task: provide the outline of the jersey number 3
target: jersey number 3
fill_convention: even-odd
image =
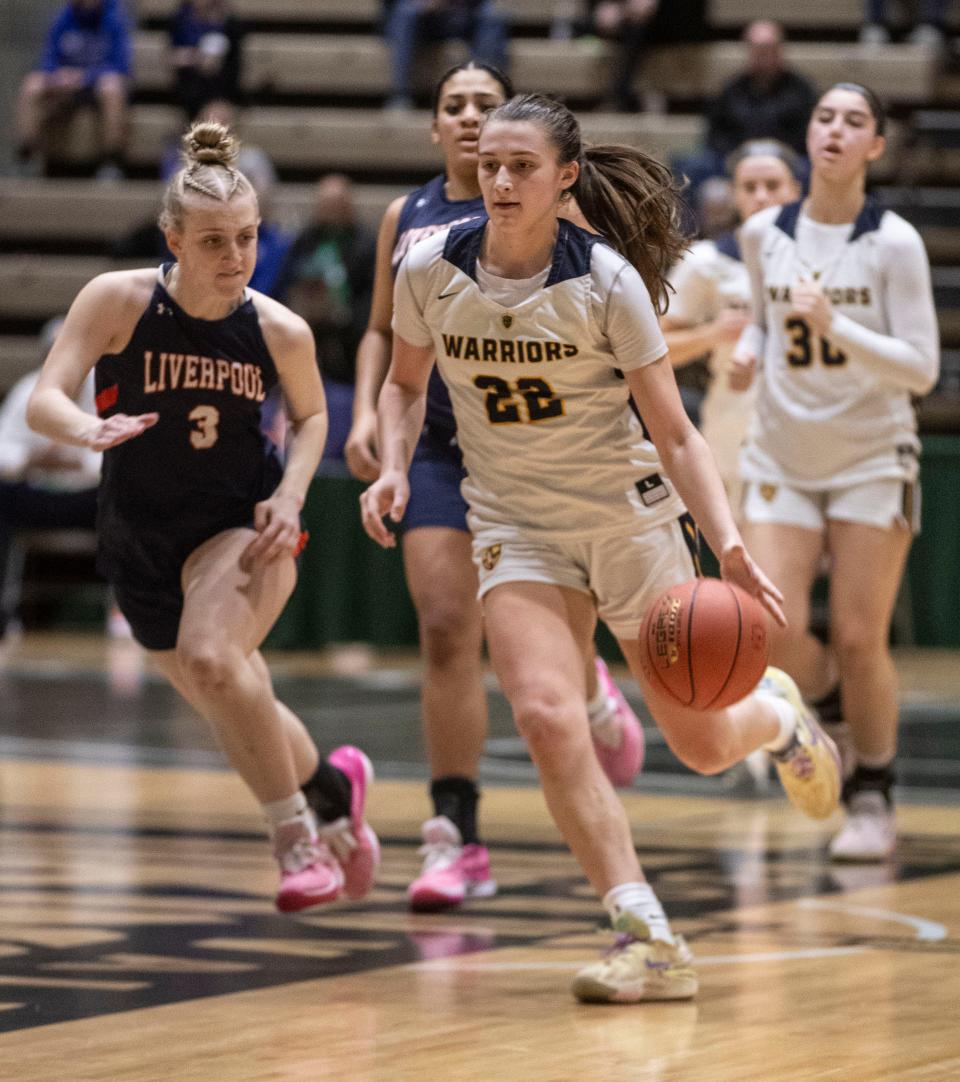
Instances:
[[[499,377],[489,376],[477,376],[474,381],[475,386],[486,392],[485,405],[490,422],[496,424],[526,422],[535,422],[564,415],[563,402],[544,379],[536,378],[520,378],[513,384]]]
[[[786,320],[785,327],[790,336],[790,349],[785,356],[790,366],[803,367],[810,366],[813,360],[814,338],[808,324],[801,318],[794,317]],[[820,336],[819,341],[820,358],[825,366],[839,366],[846,363],[847,355],[841,351],[832,349],[826,338]]]
[[[189,436],[192,446],[196,449],[206,449],[215,445],[219,437],[218,426],[220,417],[219,410],[214,407],[205,405],[198,405],[188,414],[188,418],[194,425]]]

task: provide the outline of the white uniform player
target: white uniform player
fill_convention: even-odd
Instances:
[[[771,657],[793,675],[827,721],[848,722],[851,737],[843,799],[849,817],[829,848],[834,859],[881,860],[892,854],[896,841],[892,799],[898,716],[897,675],[888,645],[890,623],[911,540],[919,521],[918,440],[911,396],[927,392],[936,380],[939,362],[937,325],[926,255],[918,233],[902,218],[865,197],[866,167],[884,152],[884,113],[874,93],[858,84],[838,83],[819,99],[807,131],[812,180],[808,200],[757,214],[743,227],[741,241],[751,280],[756,325],[747,328],[732,361],[734,383],[745,380],[759,360],[760,385],[757,409],[740,462],[746,485],[743,507],[744,537],[765,569],[783,586],[789,626],[774,638]],[[810,590],[829,555],[829,644],[825,647],[810,631]]]
[[[379,402],[382,472],[361,499],[365,529],[381,545],[395,544],[382,519],[402,516],[409,490],[407,472],[422,415],[433,356],[449,388],[468,477],[465,481],[491,662],[535,762],[553,816],[623,937],[604,961],[585,968],[574,981],[574,994],[585,1000],[683,999],[697,990],[689,954],[640,871],[625,814],[590,748],[581,659],[600,613],[612,630],[674,752],[697,770],[723,770],[762,743],[777,751],[791,796],[811,814],[829,814],[840,792],[834,748],[812,721],[786,674],[771,675],[768,685],[726,709],[698,712],[657,694],[644,673],[637,628],[653,596],[694,574],[682,498],[695,509],[726,577],[750,592],[780,621],[779,592],[757,568],[743,547],[708,448],[683,411],[651,296],[665,296],[664,270],[681,245],[673,180],[666,168],[628,147],[582,148],[577,121],[562,105],[537,96],[523,96],[491,112],[479,136],[480,182],[489,221],[455,227],[411,250],[397,278],[392,363]],[[569,190],[591,224],[616,241],[625,258],[592,234],[556,217]],[[663,464],[630,402],[637,402],[662,455]],[[646,226],[639,237],[635,225],[642,211]]]
[[[755,310],[765,337],[758,407],[751,438],[741,459],[744,478],[767,487],[750,489],[754,516],[773,485],[784,485],[829,501],[828,493],[879,480],[916,481],[919,444],[911,395],[926,389],[936,376],[939,360],[938,334],[926,253],[917,231],[900,216],[867,200],[854,223],[826,224],[809,219],[798,202],[759,213],[744,226],[742,237],[745,258],[752,274]],[[831,302],[834,314],[829,336],[820,335],[793,310],[792,289],[801,278],[818,283]],[[876,506],[871,521],[886,527],[906,509],[902,484],[889,489],[901,506]],[[812,521],[797,507],[797,525],[819,528],[823,520]],[[902,366],[894,379],[890,370],[893,364]]]
[[[616,538],[606,559],[598,560],[596,546],[586,559],[605,569],[603,585],[591,583],[602,600],[599,612],[619,638],[634,636],[648,604],[669,581],[684,581],[696,572],[688,545],[692,531],[678,522],[684,508],[633,408],[623,374],[660,359],[666,349],[649,292],[634,267],[595,236],[561,220],[552,264],[532,280],[502,280],[485,272],[476,259],[485,224],[456,227],[415,247],[398,275],[394,331],[411,344],[435,348],[439,369],[451,393],[467,474],[462,489],[470,506],[469,521],[480,568],[481,596],[499,582],[530,578],[569,581],[571,573],[533,557],[524,540],[581,541]],[[674,563],[638,590],[634,553],[622,539],[670,522],[672,528],[656,536],[658,549],[668,544]],[[637,536],[631,544],[649,546]]]
[[[674,367],[679,367],[707,354],[710,378],[700,410],[701,430],[716,459],[732,507],[738,512],[742,500],[738,457],[753,413],[756,397],[756,384],[734,390],[728,378],[734,345],[750,319],[751,293],[749,275],[742,259],[738,231],[695,243],[670,273],[675,292],[662,322]],[[800,166],[798,156],[787,146],[773,139],[747,141],[732,154],[727,164],[732,181],[732,198],[740,223],[766,208],[796,199],[801,191],[796,177]]]

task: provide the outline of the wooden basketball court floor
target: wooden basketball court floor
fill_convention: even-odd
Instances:
[[[737,776],[698,780],[678,769],[651,730],[647,770],[625,798],[642,861],[677,928],[687,936],[696,955],[702,990],[692,1003],[579,1006],[567,991],[573,972],[607,944],[598,906],[550,822],[501,700],[495,695],[482,818],[500,894],[451,914],[410,915],[403,892],[417,866],[418,826],[428,812],[417,718],[415,658],[367,656],[362,650],[272,657],[278,691],[304,718],[325,748],[350,740],[367,748],[378,770],[369,813],[385,845],[382,872],[371,898],[285,918],[271,907],[274,874],[256,807],[238,780],[224,769],[199,721],[143,669],[135,646],[91,637],[29,636],[6,652],[0,684],[0,1079],[22,1082],[303,1082],[665,1080],[768,1082],[798,1079],[960,1079],[960,668],[956,654],[902,652],[905,780],[900,815],[902,839],[895,859],[882,867],[829,865],[823,847],[836,823],[812,824],[790,809],[775,786],[758,796]]]

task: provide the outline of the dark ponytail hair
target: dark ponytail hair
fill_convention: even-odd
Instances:
[[[886,110],[878,95],[871,89],[862,84],[844,81],[833,84],[825,93],[838,89],[853,92],[861,96],[867,104],[870,112],[874,118],[876,134],[881,136],[885,134],[886,120]]]
[[[667,272],[688,243],[681,227],[681,205],[678,185],[668,167],[634,147],[612,144],[583,147],[578,119],[564,105],[542,95],[532,94],[517,96],[489,113],[486,121],[524,121],[539,125],[556,150],[559,163],[579,162],[580,174],[570,191],[590,225],[597,230],[638,270],[659,313],[667,311],[668,299]]]
[[[514,96],[514,89],[511,81],[507,75],[496,67],[485,62],[471,59],[454,65],[444,72],[434,87],[431,103],[431,111],[433,116],[437,115],[444,86],[450,78],[462,71],[475,70],[483,71],[490,75],[499,85],[506,100]]]

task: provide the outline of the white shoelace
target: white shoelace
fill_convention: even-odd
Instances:
[[[418,850],[418,854],[424,857],[422,872],[442,870],[455,862],[462,852],[462,847],[448,842],[436,842],[423,844]]]
[[[318,829],[318,837],[328,845],[333,854],[341,864],[347,861],[358,847],[359,843],[352,829],[352,824],[350,818],[342,817],[332,822],[321,824]]]

